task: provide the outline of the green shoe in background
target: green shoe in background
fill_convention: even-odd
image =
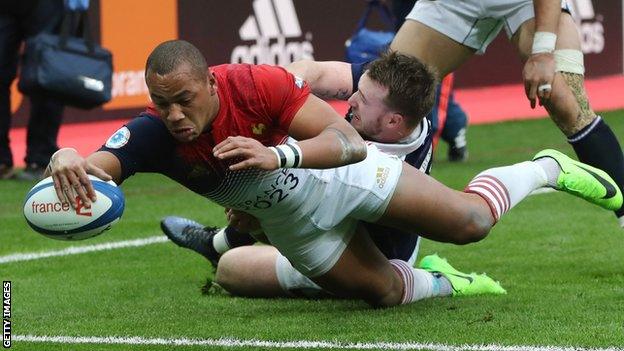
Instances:
[[[571,194],[584,199],[606,209],[615,211],[622,207],[623,198],[620,190],[612,178],[605,172],[599,169],[575,160],[560,152],[552,149],[548,149],[540,152],[533,158],[534,161],[541,158],[549,157],[555,160],[559,165],[562,170],[557,180],[557,189]]]

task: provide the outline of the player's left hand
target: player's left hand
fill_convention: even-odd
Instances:
[[[251,168],[266,170],[274,170],[280,167],[275,153],[255,139],[239,136],[230,136],[213,148],[213,153],[215,157],[221,160],[232,160],[234,163],[228,168],[233,171]]]
[[[536,104],[536,99],[539,99],[541,105],[543,105],[543,101],[549,100],[551,95],[553,82],[555,74],[555,64],[554,55],[551,53],[540,53],[531,55],[526,62],[523,71],[523,77],[525,88],[525,92],[527,97],[530,101],[531,108],[535,108]]]

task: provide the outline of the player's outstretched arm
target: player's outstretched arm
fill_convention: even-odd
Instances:
[[[366,157],[366,146],[362,138],[354,128],[329,105],[314,95],[309,95],[306,101],[296,114],[289,127],[289,135],[300,141],[296,143],[299,150],[287,150],[295,161],[287,165],[281,165],[278,151],[264,146],[257,140],[241,136],[229,137],[214,147],[213,152],[214,156],[222,160],[235,159],[242,160],[230,166],[229,170],[239,170],[249,168],[272,170],[282,167],[316,168],[321,169],[338,167],[361,161]]]
[[[76,207],[76,195],[78,195],[86,207],[90,207],[91,201],[96,201],[96,194],[90,181],[87,174],[91,174],[107,181],[112,180],[118,183],[121,178],[121,165],[119,161],[113,154],[103,151],[96,152],[84,159],[75,149],[69,148],[64,148],[59,150],[52,156],[45,174],[53,177],[54,185],[58,198],[63,202],[68,202],[74,207]]]
[[[329,105],[311,94],[306,102],[296,114],[290,125],[289,135],[300,141],[297,143],[302,152],[302,162],[300,167],[307,168],[333,168],[361,161],[366,157],[366,144],[357,131]]]
[[[331,99],[346,100],[353,94],[353,79],[351,71],[351,64],[338,61],[323,61],[301,60],[289,64],[286,68],[289,72],[307,82],[313,94],[325,100]]]

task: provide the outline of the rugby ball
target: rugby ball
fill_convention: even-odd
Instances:
[[[97,235],[108,229],[119,220],[124,210],[125,200],[121,189],[112,181],[106,182],[94,176],[89,175],[97,197],[97,201],[93,202],[90,208],[83,207],[81,200],[76,196],[77,208],[72,208],[70,204],[64,204],[59,200],[55,191],[52,177],[48,177],[35,185],[28,193],[24,203],[23,212],[26,219],[31,228],[47,237],[60,240],[80,240],[89,238]]]

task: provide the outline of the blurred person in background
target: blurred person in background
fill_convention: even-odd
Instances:
[[[10,87],[17,74],[18,62],[21,45],[28,38],[43,32],[58,32],[62,21],[64,10],[64,0],[2,0],[0,4],[0,179],[18,178],[24,180],[39,180],[52,154],[58,150],[57,138],[62,119],[64,107],[62,103],[54,99],[41,95],[35,95],[29,96],[30,104],[30,117],[27,129],[27,145],[25,161],[26,167],[23,172],[16,174],[9,139],[9,131],[11,124]]]
[[[624,189],[624,157],[620,144],[611,129],[590,107],[584,85],[584,65],[579,34],[566,3],[559,0],[490,0],[486,1],[418,0],[396,35],[389,48],[416,57],[434,68],[441,77],[454,71],[475,54],[483,54],[487,47],[503,27],[524,64],[523,77],[526,95],[533,109],[538,103],[545,107],[551,118],[567,138],[581,161],[606,171],[617,183],[620,189]],[[619,219],[620,226],[624,227],[624,208],[620,208],[614,212]]]

